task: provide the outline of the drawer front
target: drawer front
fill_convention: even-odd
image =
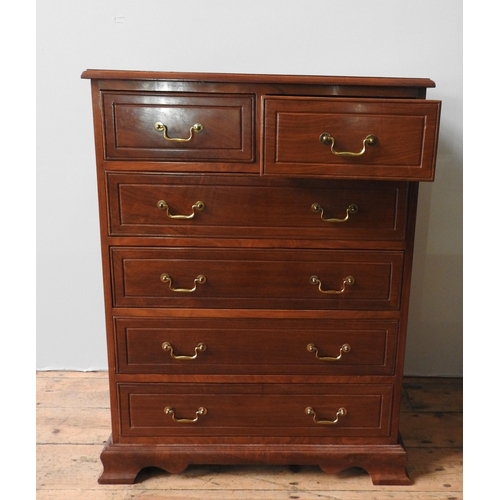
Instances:
[[[121,434],[125,436],[185,437],[204,436],[303,436],[326,437],[359,436],[388,436],[392,385],[334,385],[318,384],[313,386],[305,384],[216,384],[160,383],[152,384],[133,384],[119,384],[118,389],[120,402]],[[318,422],[327,421],[332,422],[336,419],[336,424],[323,424]]]
[[[158,174],[107,173],[107,182],[111,235],[154,235],[246,238],[251,237],[386,240],[404,240],[408,183],[295,180],[237,179],[233,176],[209,176],[202,179],[182,176]]]
[[[375,179],[431,181],[434,177],[440,109],[440,101],[412,100],[392,100],[313,98],[267,98],[265,102],[265,151],[263,173],[269,175],[313,176],[361,179]]]
[[[197,161],[250,162],[254,161],[254,99],[252,95],[196,94],[160,94],[103,93],[103,107],[105,134],[105,158],[112,160],[138,160]],[[197,124],[201,124],[202,129],[198,130]]]
[[[234,250],[211,248],[115,248],[111,249],[113,272],[113,293],[114,305],[118,307],[183,307],[289,309],[367,309],[394,310],[399,307],[403,262],[403,251],[356,251],[262,250],[242,249]]]
[[[288,374],[331,375],[392,375],[394,372],[398,322],[369,320],[364,321],[257,319],[236,320],[225,318],[179,319],[115,318],[115,341],[117,357],[117,370],[121,373],[212,374]]]

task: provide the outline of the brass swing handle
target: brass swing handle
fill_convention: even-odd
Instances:
[[[313,417],[313,419],[314,423],[322,425],[334,425],[338,423],[341,416],[342,417],[348,414],[346,409],[342,407],[337,410],[335,420],[329,421],[331,420],[317,420],[316,415],[316,413],[313,408],[309,407],[308,406],[305,410],[306,414]]]
[[[315,353],[315,355],[318,360],[325,361],[337,361],[341,359],[343,354],[348,353],[351,349],[350,345],[346,343],[341,346],[339,351],[339,355],[337,357],[319,356],[319,352],[317,347],[312,343],[311,343],[307,345],[307,350],[312,353]]]
[[[321,293],[330,294],[340,294],[344,293],[346,289],[346,285],[350,285],[354,284],[355,280],[353,276],[347,276],[343,281],[343,285],[341,290],[326,290],[322,289],[322,285],[321,281],[318,277],[314,275],[310,277],[310,283],[314,285],[318,284],[318,288]]]
[[[170,415],[172,416],[172,420],[177,423],[194,423],[198,421],[200,416],[205,415],[208,413],[207,409],[203,407],[200,407],[196,412],[196,417],[193,419],[176,418],[175,415],[175,409],[171,407],[167,407],[163,409],[166,415]]]
[[[311,210],[316,213],[320,212],[320,216],[323,221],[333,223],[342,223],[348,220],[350,215],[358,212],[358,206],[354,204],[349,205],[346,211],[346,215],[343,219],[331,218],[327,219],[323,217],[324,213],[324,210],[319,203],[315,203],[311,205]]]
[[[375,145],[378,141],[377,137],[373,134],[369,134],[363,141],[362,146],[362,150],[358,152],[339,152],[334,149],[335,140],[330,134],[326,133],[322,133],[319,138],[320,142],[323,144],[327,144],[331,142],[331,151],[336,155],[341,156],[354,157],[361,156],[365,153],[367,145],[371,146]]]
[[[194,285],[192,289],[176,288],[172,287],[172,279],[169,274],[163,273],[160,277],[161,282],[168,283],[170,291],[181,293],[190,293],[194,292],[197,288],[198,283],[202,284],[206,282],[206,277],[203,275],[198,275],[194,280]]]
[[[195,354],[191,356],[181,355],[175,355],[173,346],[168,342],[164,342],[162,345],[162,349],[166,351],[170,351],[170,355],[172,359],[177,360],[193,360],[197,358],[198,357],[198,353],[207,349],[207,346],[203,343],[199,343],[195,348]]]
[[[154,125],[154,129],[159,132],[163,132],[164,139],[168,141],[177,142],[187,142],[191,141],[193,137],[193,133],[200,133],[204,128],[201,123],[197,123],[192,126],[189,130],[190,134],[188,138],[175,138],[167,136],[167,126],[161,122],[156,122]]]
[[[192,219],[195,215],[195,211],[200,211],[204,210],[205,206],[204,201],[198,201],[191,206],[192,212],[190,215],[174,215],[170,214],[169,210],[169,206],[165,200],[160,200],[156,203],[159,210],[165,210],[168,217],[172,219]]]

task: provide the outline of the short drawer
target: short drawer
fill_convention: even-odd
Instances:
[[[118,373],[213,374],[297,374],[320,375],[390,375],[394,373],[397,339],[397,321],[360,320],[356,321],[339,320],[265,319],[245,319],[244,323],[238,320],[226,318],[177,319],[125,318],[115,318],[115,341],[117,357],[117,369]]]
[[[246,238],[256,237],[375,240],[403,240],[405,236],[405,219],[408,195],[408,183],[324,180],[241,178],[234,176],[207,176],[202,179],[176,175],[107,172],[107,183],[110,223],[109,227],[110,235],[146,236],[151,235]]]
[[[118,386],[120,405],[120,427],[122,436],[183,437],[208,436],[283,436],[332,437],[355,436],[388,436],[392,393],[392,385],[337,385],[317,384],[313,386],[305,384],[218,384],[160,383],[150,384],[146,383],[124,384]]]
[[[289,309],[369,309],[394,310],[399,307],[404,253],[399,251],[364,251],[288,250],[272,249],[266,250],[205,248],[128,248],[112,247],[111,252],[113,272],[113,293],[114,305],[118,307],[183,307]]]
[[[263,174],[270,175],[312,176],[338,178],[431,181],[434,177],[440,110],[440,101],[416,100],[312,98],[269,98],[264,99],[265,112],[264,151]]]
[[[250,162],[254,161],[254,99],[252,95],[198,94],[162,94],[114,93],[104,92],[102,96],[105,134],[105,158],[111,160],[195,161]]]

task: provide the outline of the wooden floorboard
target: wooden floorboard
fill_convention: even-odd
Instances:
[[[344,500],[463,500],[462,423],[462,379],[438,378],[405,378],[401,423],[401,431],[408,454],[408,473],[413,483],[408,486],[373,486],[367,473],[360,469],[349,469],[337,474],[325,474],[318,467],[256,466],[190,466],[183,474],[171,475],[157,469],[147,469],[141,472],[136,483],[132,485],[99,485],[97,481],[102,469],[99,455],[110,433],[109,396],[106,372],[37,372],[37,499],[42,500],[111,500],[148,499],[266,500],[317,499]]]

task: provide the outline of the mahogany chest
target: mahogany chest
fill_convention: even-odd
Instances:
[[[211,74],[87,70],[81,77],[91,79],[104,280],[112,433],[100,457],[104,467],[99,483],[132,483],[141,469],[152,465],[176,474],[191,464],[311,464],[331,473],[354,466],[366,469],[375,484],[407,484],[406,454],[398,432],[418,183],[434,179],[441,102],[426,100],[426,89],[435,85],[427,79]]]

